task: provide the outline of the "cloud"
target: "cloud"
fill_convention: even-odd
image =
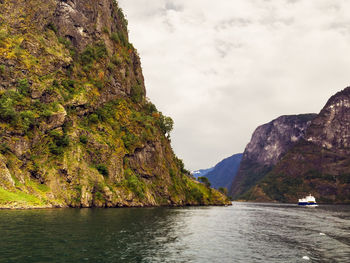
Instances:
[[[350,48],[350,1],[343,0],[219,0],[214,2],[210,0],[118,0],[127,15],[129,22],[130,38],[140,53],[143,67],[148,95],[160,110],[174,119],[175,128],[172,134],[172,145],[177,155],[182,158],[189,169],[194,169],[210,167],[229,155],[243,151],[256,127],[281,115],[314,112],[319,112],[329,97],[349,84]]]

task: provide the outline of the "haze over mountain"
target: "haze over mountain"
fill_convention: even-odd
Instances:
[[[197,171],[193,172],[193,175],[197,178],[201,176],[204,176],[208,178],[211,184],[211,186],[217,189],[221,187],[229,189],[238,171],[241,161],[243,154],[235,154],[218,163],[216,166],[208,169],[204,169]]]

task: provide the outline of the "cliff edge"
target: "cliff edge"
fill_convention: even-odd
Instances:
[[[173,125],[172,120],[161,113],[147,98],[139,55],[128,39],[127,22],[116,1],[109,0],[44,0],[0,0],[0,208],[52,207],[101,207],[229,204],[227,198],[218,192],[192,179],[184,168],[182,161],[175,156],[170,145],[169,134]]]

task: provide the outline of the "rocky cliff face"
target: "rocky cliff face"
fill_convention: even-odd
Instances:
[[[269,199],[287,202],[296,202],[298,197],[299,198],[311,192],[318,201],[329,203],[350,203],[350,160],[349,156],[350,150],[349,140],[350,136],[350,88],[347,88],[331,97],[325,106],[312,122],[306,132],[305,139],[301,140],[294,146],[276,166],[250,193],[250,199],[255,199],[264,196]]]
[[[305,136],[305,132],[311,121],[316,115],[314,114],[305,114],[303,115],[298,115],[282,116],[268,123],[258,127],[254,132],[251,140],[245,149],[238,173],[233,182],[231,188],[230,193],[232,197],[236,198],[243,194],[248,190],[267,174],[278,162],[289,149],[298,141]]]
[[[162,115],[151,102],[147,100],[140,61],[137,52],[128,40],[127,21],[117,3],[112,0],[44,0],[1,0],[0,5],[0,207],[50,207],[54,206],[91,207],[139,206],[203,204],[223,204],[228,202],[223,195],[195,181],[188,176],[182,162],[173,154],[168,136],[172,126],[171,119]]]

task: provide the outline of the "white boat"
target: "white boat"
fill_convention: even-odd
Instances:
[[[298,200],[298,204],[299,206],[312,207],[316,207],[319,205],[316,202],[315,197],[310,194],[309,195],[305,197]]]

